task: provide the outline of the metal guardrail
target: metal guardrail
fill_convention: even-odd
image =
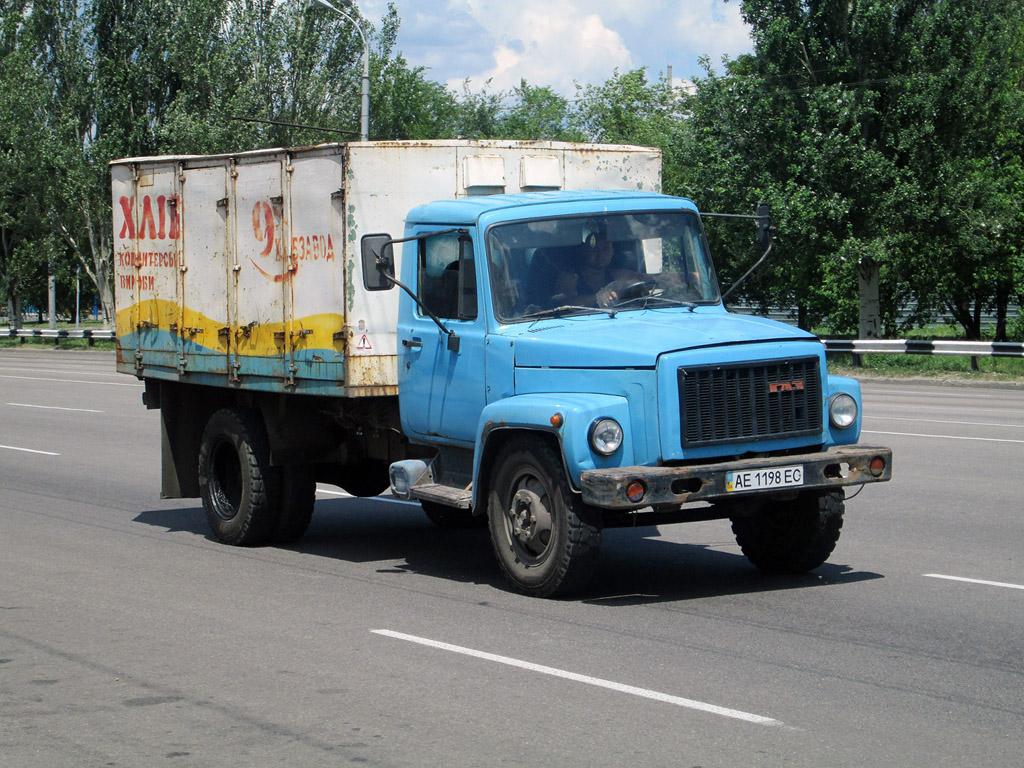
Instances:
[[[1008,342],[956,341],[900,340],[866,339],[847,340],[823,339],[827,353],[870,354],[910,354],[967,356],[976,357],[1004,357],[1019,358],[1024,357],[1024,344]],[[116,337],[114,329],[50,329],[32,328],[26,329],[0,328],[0,338],[41,339],[53,340],[56,346],[62,339],[87,339],[91,347],[95,340],[112,340]]]
[[[935,355],[954,355],[976,357],[1004,357],[1019,358],[1024,357],[1024,344],[1007,342],[955,341],[857,339],[859,340],[823,340],[828,353],[873,354],[912,354]]]
[[[37,339],[52,340],[56,347],[61,340],[74,339],[87,339],[90,346],[94,346],[95,340],[112,340],[116,338],[115,331],[111,329],[74,329],[24,328],[17,329],[13,328],[0,328],[0,338],[19,338],[23,344],[26,339]]]
[[[764,309],[745,303],[729,304],[729,310],[735,313],[762,316],[791,325],[796,325],[797,309],[775,306]],[[917,305],[913,302],[908,302],[897,309],[895,320],[902,326],[907,323],[913,315]],[[998,317],[995,312],[989,311],[981,313],[980,322],[981,328],[991,331],[997,326]],[[932,317],[931,322],[959,327],[959,323],[950,315],[946,313],[939,313]],[[1007,309],[1005,321],[1009,324],[1021,315],[1021,307],[1011,304]]]

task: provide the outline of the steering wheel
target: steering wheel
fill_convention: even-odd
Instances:
[[[608,283],[597,295],[603,299],[602,304],[608,306],[636,299],[649,295],[657,285],[657,280],[638,280],[620,279]]]

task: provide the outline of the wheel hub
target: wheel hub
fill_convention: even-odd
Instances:
[[[532,553],[537,554],[543,551],[550,537],[551,521],[551,516],[540,496],[528,489],[520,489],[513,497],[509,515],[512,533],[517,540]]]

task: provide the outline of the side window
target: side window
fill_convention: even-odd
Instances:
[[[432,312],[440,318],[470,320],[477,318],[477,293],[471,240],[455,233],[419,240],[419,254],[417,295],[421,302]]]

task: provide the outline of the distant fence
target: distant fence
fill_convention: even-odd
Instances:
[[[729,304],[729,311],[739,314],[746,314],[767,317],[771,319],[791,325],[797,325],[797,309],[775,306],[764,309],[745,303]],[[896,321],[901,325],[907,323],[912,316],[916,306],[912,301],[899,308],[896,315]],[[987,311],[980,315],[980,328],[990,330],[996,327],[998,318],[995,312]],[[933,318],[932,323],[959,326],[955,319],[947,313],[937,313]],[[1011,324],[1022,314],[1019,305],[1012,304],[1007,307],[1006,324]]]
[[[824,339],[826,353],[844,353],[856,355],[871,354],[909,354],[1023,358],[1024,354],[1024,344],[1008,342],[956,341],[900,340],[866,339],[849,340]],[[96,340],[114,340],[115,330],[85,329],[50,329],[32,328],[26,329],[0,328],[0,338],[19,338],[23,342],[27,339],[53,340],[54,346],[67,339],[87,339],[91,347]]]
[[[11,328],[0,328],[0,338],[19,338],[23,344],[26,339],[35,339],[52,340],[56,347],[61,340],[74,339],[87,339],[89,346],[94,346],[95,340],[115,340],[115,332],[112,328],[107,330],[97,329],[63,329],[23,328],[19,329]]]
[[[1019,358],[1024,357],[1024,344],[1007,342],[960,341],[896,340],[867,339],[869,340],[824,340],[827,353],[848,353],[856,355],[869,354],[901,354],[952,355],[976,357],[1004,357]]]

